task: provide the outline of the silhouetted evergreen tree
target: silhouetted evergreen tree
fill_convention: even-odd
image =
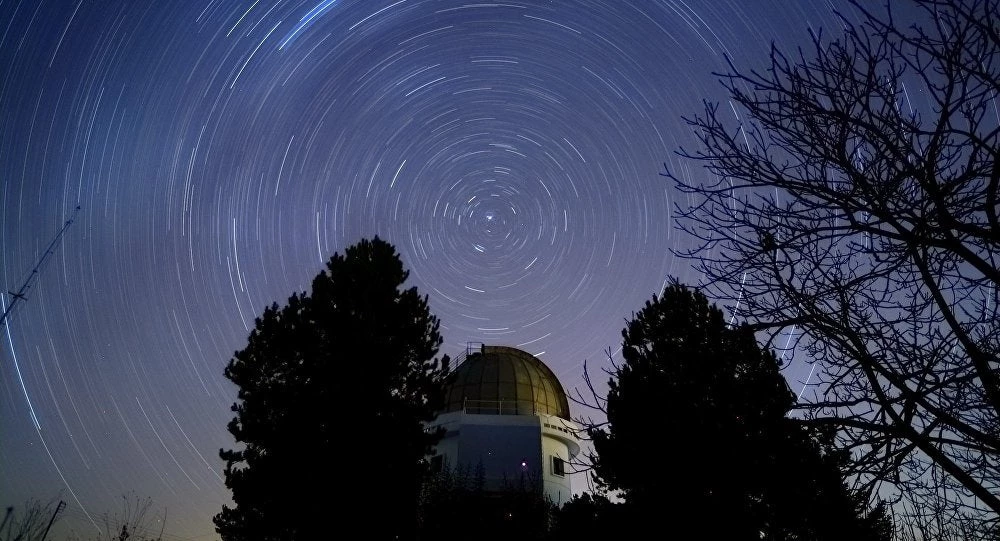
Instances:
[[[631,520],[626,514],[628,510],[627,506],[612,502],[605,496],[600,494],[583,493],[572,498],[554,513],[553,528],[549,539],[555,541],[578,541],[586,539],[595,539],[608,540],[620,538],[625,525],[629,524]]]
[[[619,530],[637,537],[639,532],[698,532],[698,538],[752,540],[888,539],[891,530],[881,508],[867,514],[867,505],[846,488],[839,466],[844,458],[832,451],[829,437],[823,438],[786,416],[795,399],[778,370],[779,364],[773,353],[761,350],[749,329],[728,327],[720,310],[710,305],[704,296],[675,283],[647,304],[623,330],[623,362],[613,369],[606,405],[607,427],[588,427],[594,446],[593,462],[596,481],[605,488],[621,492],[628,522]]]
[[[348,247],[343,256],[336,253],[312,283],[312,293],[293,294],[284,308],[274,304],[257,320],[246,348],[235,353],[224,374],[239,387],[236,416],[227,427],[244,449],[219,452],[226,463],[226,485],[231,489],[235,507],[225,507],[213,520],[224,541],[261,540],[331,539],[339,532],[364,532],[364,539],[405,539],[414,537],[420,491],[427,469],[426,457],[439,435],[426,432],[423,426],[442,405],[443,374],[434,358],[441,343],[437,319],[429,313],[426,298],[419,296],[416,288],[401,289],[408,275],[392,245],[377,238]],[[380,519],[370,520],[376,509]]]
[[[474,472],[465,467],[452,468],[446,462],[441,470],[433,473],[425,484],[422,495],[420,512],[419,539],[426,540],[443,541],[460,540],[471,531],[476,531],[481,517],[475,511],[483,506],[485,475],[481,464]]]

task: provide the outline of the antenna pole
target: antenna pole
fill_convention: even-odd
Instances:
[[[57,517],[60,512],[66,505],[65,501],[60,500],[41,538],[41,541],[44,541],[50,529]]]
[[[0,326],[5,321],[12,310],[20,301],[26,300],[26,294],[39,274],[42,266],[49,256],[53,253],[54,249],[68,228],[74,221],[81,208],[78,204],[69,220],[67,220],[40,257],[28,276],[17,292],[7,291],[12,297],[11,303],[6,307],[0,320]]]

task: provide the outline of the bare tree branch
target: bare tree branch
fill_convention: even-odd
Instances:
[[[695,261],[704,276],[704,291],[728,305],[769,344],[793,327],[798,348],[816,364],[816,386],[797,406],[808,422],[839,427],[840,445],[853,451],[852,471],[860,484],[884,495],[893,490],[905,513],[913,513],[913,531],[964,532],[973,537],[995,535],[1000,523],[1000,320],[997,316],[1000,284],[1000,121],[995,98],[1000,88],[1000,0],[911,0],[904,23],[897,4],[879,9],[857,1],[860,24],[844,19],[844,33],[834,38],[814,35],[811,50],[789,54],[773,48],[767,70],[746,72],[731,63],[721,79],[741,117],[729,122],[715,103],[706,103],[703,113],[687,119],[699,138],[700,148],[679,153],[704,165],[710,178],[665,173],[690,205],[678,206],[678,228],[699,242],[677,254]],[[934,529],[920,515],[930,508],[938,518]]]

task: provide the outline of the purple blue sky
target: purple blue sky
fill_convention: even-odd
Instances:
[[[0,286],[14,292],[77,204],[83,208],[33,287],[0,331],[0,504],[20,506],[28,498],[61,498],[68,503],[58,534],[94,535],[102,513],[117,510],[126,491],[153,498],[155,510],[167,509],[167,539],[217,539],[210,519],[228,500],[217,449],[234,445],[225,427],[236,390],[223,376],[224,366],[265,306],[306,288],[328,257],[364,236],[378,235],[394,243],[442,325],[443,353],[458,354],[469,341],[517,346],[543,358],[569,389],[580,386],[583,360],[600,368],[606,348],[618,349],[623,322],[672,275],[693,284],[699,277],[669,251],[688,242],[672,228],[672,205],[685,203],[659,173],[665,161],[688,176],[706,173],[675,158],[675,149],[696,144],[681,117],[700,111],[702,99],[727,100],[711,71],[725,70],[724,54],[742,68],[765,67],[771,41],[787,49],[808,43],[808,30],[840,31],[833,1],[534,0],[475,3],[447,0],[236,1],[0,0]],[[809,366],[794,363],[786,371],[796,391]]]

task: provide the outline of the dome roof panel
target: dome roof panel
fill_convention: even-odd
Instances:
[[[539,414],[555,415],[570,420],[568,401],[562,386],[552,371],[540,360],[528,353],[512,347],[483,345],[480,350],[469,353],[464,361],[455,368],[446,395],[445,412],[464,411],[472,413]]]

